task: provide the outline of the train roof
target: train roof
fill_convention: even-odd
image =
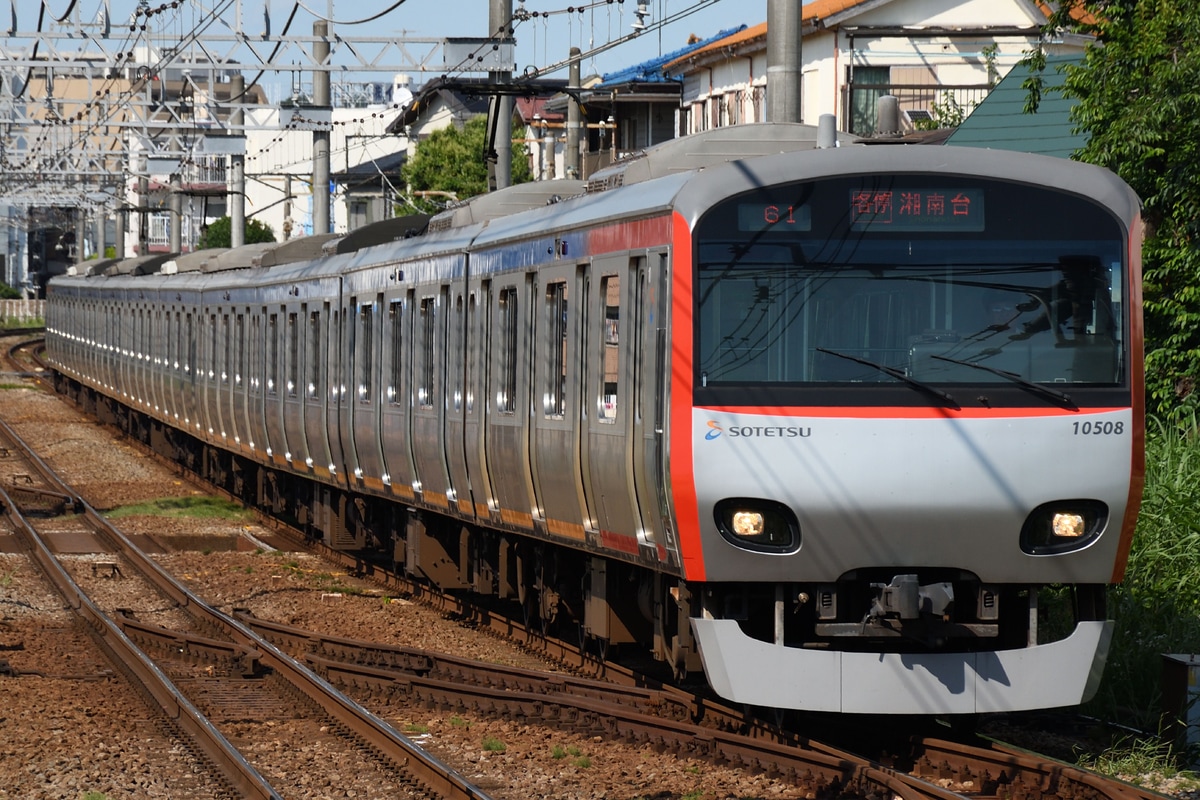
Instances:
[[[817,149],[817,126],[795,123],[755,123],[720,127],[700,134],[675,138],[637,153],[593,174],[587,183],[587,192],[594,193],[682,172],[690,172],[728,162],[772,154]],[[850,134],[838,133],[836,140],[839,145],[848,145],[858,139]]]
[[[519,212],[554,204],[566,198],[583,194],[586,184],[582,180],[564,179],[549,181],[539,181],[521,184],[474,197],[435,216],[429,221],[428,232],[435,232],[485,222]]]
[[[1115,174],[1105,168],[1061,158],[1012,151],[950,146],[891,145],[867,147],[841,147],[812,151],[800,159],[787,154],[769,155],[694,173],[676,201],[675,208],[692,225],[713,200],[755,190],[768,185],[857,174],[941,173],[947,175],[969,176],[1049,187],[1091,199],[1105,206],[1128,223],[1140,212],[1141,204],[1133,190]]]
[[[156,273],[163,263],[179,256],[179,253],[155,253],[117,261],[105,269],[104,273],[88,273],[92,274],[102,274],[106,276],[125,275],[144,275]]]
[[[326,242],[323,246],[323,252],[329,255],[342,254],[419,235],[425,232],[432,216],[425,214],[413,214],[383,220],[356,228],[343,236]]]

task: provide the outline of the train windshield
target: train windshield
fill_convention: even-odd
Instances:
[[[1098,204],[1075,195],[999,181],[935,175],[900,175],[843,178],[768,187],[720,202],[697,225],[695,364],[697,387],[911,382],[923,384],[1030,384],[1112,387],[1124,384],[1125,315],[1123,308],[1126,238],[1121,223]]]

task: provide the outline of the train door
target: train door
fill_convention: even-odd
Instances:
[[[127,389],[133,399],[134,407],[146,409],[146,374],[150,367],[143,365],[142,355],[145,351],[145,338],[140,338],[143,332],[142,327],[145,323],[145,307],[142,302],[136,302],[130,315],[130,324],[131,334],[126,356],[130,365],[130,382],[121,388]]]
[[[122,312],[118,317],[116,326],[117,336],[116,356],[117,360],[117,365],[115,387],[124,397],[129,398],[132,379],[132,360],[130,356],[133,334],[130,328],[130,315]]]
[[[446,449],[445,457],[451,489],[450,505],[452,510],[467,518],[473,518],[475,505],[470,473],[467,466],[465,422],[466,418],[467,344],[467,308],[465,282],[454,282],[450,288],[450,305],[447,323],[446,372],[446,419],[444,433]]]
[[[283,373],[283,342],[287,316],[287,306],[269,308],[266,321],[265,394],[265,425],[266,439],[264,445],[271,461],[277,465],[286,466],[290,464],[290,451],[284,424],[284,399],[286,395]]]
[[[235,330],[232,314],[227,310],[219,309],[220,330],[219,337],[219,363],[217,381],[218,385],[216,405],[220,422],[219,433],[226,446],[232,446],[236,439],[236,421],[233,412],[233,388],[235,365],[234,360],[236,351],[233,344],[233,338]]]
[[[163,306],[155,306],[146,319],[149,336],[145,339],[146,357],[151,379],[146,387],[150,394],[144,398],[155,411],[162,410],[167,401],[163,396],[161,382],[158,378],[162,373],[167,356],[163,352],[167,347],[166,321],[163,320]]]
[[[413,322],[413,379],[412,444],[417,483],[420,487],[420,496],[426,504],[450,510],[450,485],[446,462],[444,441],[446,402],[446,312],[449,286],[426,286],[418,287]]]
[[[378,491],[385,489],[384,478],[386,473],[380,439],[380,360],[383,295],[379,294],[372,298],[361,297],[357,305],[357,318],[355,324],[353,383],[354,391],[351,401],[351,410],[354,441],[353,451],[356,459],[356,477],[368,488]]]
[[[533,398],[531,464],[537,503],[549,533],[582,542],[588,521],[581,468],[580,433],[581,417],[579,404],[581,395],[580,374],[582,367],[580,308],[582,271],[573,263],[540,269],[541,284],[536,294],[533,343]]]
[[[120,392],[121,371],[122,365],[120,355],[122,342],[121,327],[121,316],[118,311],[119,305],[114,302],[109,302],[107,312],[107,332],[106,341],[108,348],[107,364],[105,383],[115,394]]]
[[[281,423],[287,448],[283,456],[292,468],[299,471],[307,471],[311,462],[305,435],[303,409],[305,390],[302,381],[302,373],[304,354],[302,332],[307,313],[307,304],[284,307],[281,399]]]
[[[329,432],[328,443],[330,454],[329,468],[332,476],[339,484],[348,487],[349,483],[346,448],[349,444],[348,418],[343,409],[346,398],[347,373],[349,366],[350,331],[346,329],[344,322],[345,315],[339,298],[338,305],[326,305],[328,323],[324,343],[327,385],[326,392],[326,421]]]
[[[248,420],[248,402],[249,378],[247,356],[248,318],[248,310],[239,310],[235,312],[232,344],[234,351],[233,371],[231,384],[232,416],[234,420],[234,440],[237,447],[244,451],[248,449],[252,435]]]
[[[501,522],[510,527],[533,530],[533,490],[531,481],[529,451],[530,388],[529,371],[530,310],[534,281],[531,273],[494,278],[490,314],[491,321],[488,388],[490,408],[486,416],[487,468],[493,491],[493,497]]]
[[[134,366],[133,373],[133,382],[130,388],[135,400],[135,406],[146,409],[150,406],[147,381],[150,370],[150,365],[145,357],[148,340],[143,338],[146,333],[145,326],[147,311],[145,304],[139,302],[133,311],[134,339],[132,344],[131,357]]]
[[[666,521],[672,519],[668,503],[667,466],[665,452],[665,427],[669,361],[669,258],[666,252],[651,252],[645,257],[636,258],[633,265],[636,290],[633,300],[633,309],[636,314],[633,349],[633,392],[637,402],[632,427],[634,487],[642,522],[641,545],[654,548],[657,558],[664,560],[678,551],[674,532]]]
[[[588,340],[590,352],[585,362],[587,366],[585,401],[589,405],[584,450],[587,501],[594,517],[600,540],[607,547],[631,553],[639,553],[639,542],[644,538],[634,483],[633,433],[637,402],[634,380],[633,358],[636,352],[637,315],[633,307],[638,274],[627,255],[593,260],[589,287]]]
[[[218,355],[219,317],[213,310],[206,306],[204,310],[205,328],[202,338],[203,342],[200,367],[201,389],[199,400],[201,407],[201,419],[202,437],[215,442],[215,435],[220,433],[220,423],[218,413],[219,362]]]
[[[465,314],[465,368],[462,419],[465,467],[470,484],[471,498],[474,505],[474,514],[477,519],[500,521],[494,510],[490,477],[487,470],[485,427],[483,422],[488,396],[487,369],[490,339],[491,281],[485,280],[473,282],[467,294]]]
[[[318,477],[332,478],[336,467],[329,435],[335,430],[337,398],[335,394],[333,368],[329,359],[334,349],[330,342],[330,326],[332,318],[331,302],[325,301],[319,307],[308,307],[305,324],[304,343],[305,362],[303,382],[304,408],[303,412],[305,439],[309,449],[310,467]]]
[[[174,384],[175,373],[178,368],[179,322],[179,312],[177,308],[172,307],[164,311],[167,323],[163,344],[163,357],[161,365],[156,367],[153,374],[153,379],[159,390],[162,402],[160,413],[162,417],[171,417],[179,412],[175,397]]]
[[[197,428],[197,407],[196,403],[197,389],[196,373],[198,368],[197,361],[198,356],[197,349],[195,315],[190,309],[184,316],[183,337],[181,344],[182,355],[181,376],[181,394],[182,412],[186,430],[190,432]],[[195,302],[191,302],[187,307],[195,309]]]
[[[414,294],[410,289],[406,295],[392,295],[386,297],[387,308],[383,339],[384,395],[385,400],[381,409],[381,436],[386,470],[388,474],[392,493],[408,501],[415,497],[414,488],[415,472],[412,453],[410,432],[412,331],[411,323]]]
[[[180,391],[180,379],[183,358],[182,351],[183,312],[175,308],[172,312],[172,333],[169,344],[171,357],[162,375],[168,399],[169,408],[164,409],[164,416],[174,420],[182,419]]]
[[[250,339],[248,343],[249,378],[248,387],[247,419],[249,428],[249,446],[256,456],[261,453],[265,453],[269,446],[265,420],[266,396],[266,326],[267,311],[266,307],[255,307],[249,317]]]

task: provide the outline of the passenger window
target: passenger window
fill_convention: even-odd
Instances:
[[[620,370],[619,346],[620,298],[620,277],[615,275],[602,276],[600,295],[603,306],[600,362],[602,374],[601,396],[599,400],[598,419],[601,423],[615,423],[618,409]]]
[[[403,300],[394,300],[389,303],[388,322],[390,330],[390,383],[388,390],[389,401],[393,404],[401,404],[403,352]]]
[[[509,414],[515,413],[515,402],[517,375],[518,320],[517,295],[515,287],[506,287],[500,291],[498,300],[499,312],[498,368],[497,411]]]
[[[273,313],[268,317],[267,344],[267,368],[266,383],[268,395],[273,396],[277,393],[279,366],[278,360],[279,350],[278,314]]]
[[[424,408],[432,408],[434,401],[434,353],[436,324],[436,302],[433,296],[421,299],[419,314],[421,328],[420,363],[417,393],[417,403]]]
[[[545,299],[545,340],[549,348],[545,392],[545,413],[546,417],[561,418],[565,415],[566,387],[566,370],[569,359],[567,351],[567,287],[565,282],[556,282],[547,285]]]
[[[453,341],[447,352],[453,357],[461,357],[465,359],[462,340],[463,332],[464,303],[462,295],[458,294],[455,299],[454,318],[450,334]],[[463,404],[463,376],[462,361],[457,361],[455,367],[449,370],[448,377],[453,382],[451,393],[453,407],[456,412],[461,411]]]
[[[372,379],[374,367],[373,362],[374,345],[373,340],[373,304],[365,304],[360,308],[359,317],[358,359],[360,379],[358,389],[359,402],[366,404],[370,404],[372,400],[371,396],[373,388]]]
[[[261,317],[256,313],[251,319],[252,346],[250,350],[250,371],[248,376],[251,390],[254,394],[258,394],[262,387],[262,374],[263,370],[262,355],[262,332]]]
[[[286,378],[286,392],[288,397],[297,397],[297,372],[299,355],[298,315],[293,312],[287,315],[286,326],[287,348],[285,368]]]
[[[243,314],[236,315],[235,330],[236,364],[233,379],[234,386],[241,386],[245,372],[245,319]]]
[[[319,398],[321,351],[321,315],[319,311],[312,311],[309,317],[308,324],[309,329],[308,346],[308,369],[307,396],[311,399]]]

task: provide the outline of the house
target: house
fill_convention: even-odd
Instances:
[[[350,231],[394,216],[394,205],[403,191],[404,184],[401,173],[407,158],[407,151],[400,151],[369,159],[332,174],[331,181],[340,195],[345,208],[345,230]]]
[[[966,116],[1041,38],[1041,27],[1048,19],[1042,5],[1030,0],[815,0],[802,6],[801,121],[814,125],[822,114],[834,114],[839,130],[864,135],[874,132],[877,99],[884,94],[896,95],[909,125],[926,118],[933,125],[953,124]],[[683,80],[679,128],[685,133],[695,133],[719,126],[764,120],[767,74],[767,26],[765,22],[710,43],[664,65],[666,75]],[[1050,53],[1081,53],[1089,39],[1067,34],[1049,45]]]
[[[386,128],[386,133],[407,136],[409,158],[413,157],[417,145],[436,131],[454,125],[460,129],[473,117],[488,113],[490,94],[496,87],[488,78],[450,78],[443,76],[426,83]],[[564,89],[568,82],[560,79],[538,79],[531,81],[515,81],[506,85],[508,93],[514,97],[514,152],[523,145],[530,160],[531,171],[537,180],[563,176],[562,149],[547,144],[546,137],[554,138],[551,131],[564,129],[565,114],[547,110],[547,99]]]
[[[1022,85],[1031,73],[1025,65],[1016,66],[948,137],[945,144],[1012,150],[1069,158],[1086,143],[1086,136],[1076,131],[1070,116],[1071,110],[1078,101],[1064,96],[1057,89],[1065,83],[1064,68],[1083,63],[1079,55],[1048,56],[1043,74],[1045,85],[1037,112],[1029,115],[1024,112],[1029,91]]]

